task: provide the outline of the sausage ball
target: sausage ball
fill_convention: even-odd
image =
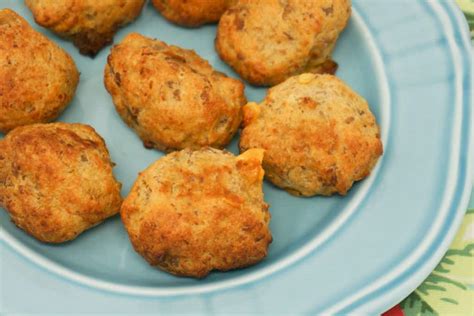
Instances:
[[[197,151],[188,149],[170,154],[158,160],[141,173],[132,188],[121,209],[121,217],[135,250],[152,265],[176,275],[203,278],[212,270],[224,271],[253,265],[260,261],[267,255],[268,247],[272,240],[269,224],[270,216],[268,205],[264,202],[262,189],[263,171],[261,164],[264,152],[260,149],[250,150],[237,157],[227,152],[211,148],[205,148]]]
[[[207,146],[221,148],[228,144],[240,125],[241,119],[241,108],[246,102],[243,83],[214,70],[208,63],[193,51],[169,45],[160,41],[147,38],[139,34],[133,33],[124,38],[123,42],[113,48],[105,69],[105,85],[111,96],[118,112],[125,122],[137,132],[147,148],[157,148],[164,151],[169,151],[187,148],[199,148]]]
[[[113,164],[111,161],[103,139],[89,126],[80,124],[52,123],[48,124],[35,124],[16,128],[0,141],[0,204],[10,215],[13,222],[20,228],[40,241],[52,243],[59,243],[72,240],[85,230],[99,223],[118,212],[121,204],[120,185],[115,179],[112,173]]]
[[[75,46],[78,47],[82,54],[94,56],[105,46],[111,43],[114,35],[120,27],[133,21],[140,13],[146,0],[25,0],[26,4],[32,12],[35,20],[38,24],[49,29],[63,37],[72,40]]]
[[[322,73],[335,73],[337,65],[330,56],[339,35],[346,25],[351,13],[351,0],[238,0],[222,17],[219,23],[216,40],[216,48],[221,58],[246,80],[255,85],[275,85],[293,75],[305,72]]]
[[[254,148],[266,149],[263,164],[268,180],[292,194],[305,196],[338,194],[345,195],[355,182],[368,176],[383,151],[378,125],[365,100],[339,79],[331,75],[317,75],[308,73],[293,77],[270,89],[264,101],[259,105],[251,102],[244,107],[244,126],[240,141],[241,152]]]
[[[5,133],[18,126],[36,123],[42,123],[54,120],[72,100],[79,80],[79,74],[74,62],[67,52],[35,30],[20,16],[10,9],[2,9],[0,13],[0,132]]]
[[[200,26],[200,25],[219,21],[222,14],[233,4],[237,2],[237,0],[190,0],[186,1],[180,0],[151,0],[156,9],[168,20],[174,23],[185,26],[192,27]]]

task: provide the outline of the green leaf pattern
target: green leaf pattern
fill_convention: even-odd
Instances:
[[[469,27],[471,31],[471,37],[474,41],[474,0],[456,0],[456,1],[465,14]]]
[[[474,315],[474,208],[467,211],[460,229],[457,234],[450,248],[444,257],[429,277],[408,297],[400,304],[406,315],[411,316],[420,315],[424,316],[439,315]]]

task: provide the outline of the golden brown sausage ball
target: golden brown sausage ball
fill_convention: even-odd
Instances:
[[[340,32],[344,29],[351,14],[351,0],[239,0],[222,17],[219,23],[216,40],[216,48],[221,58],[246,80],[255,85],[275,85],[293,75],[305,72],[324,73],[334,73],[337,68],[337,64],[331,60],[330,56]]]
[[[190,27],[195,27],[204,24],[216,22],[220,19],[221,15],[233,4],[238,0],[161,0],[151,0],[156,9],[168,20],[174,23]]]
[[[4,207],[16,225],[37,239],[44,242],[57,243],[71,240],[84,231],[118,212],[121,204],[120,185],[115,179],[112,173],[113,166],[103,140],[90,126],[79,124],[52,123],[48,124],[35,124],[17,128],[9,133],[0,143],[0,206]]]
[[[208,146],[220,148],[228,144],[238,128],[241,121],[241,107],[245,103],[244,86],[241,82],[216,71],[203,59],[193,51],[169,45],[158,40],[153,40],[133,32],[112,49],[105,70],[105,85],[111,96],[118,112],[126,123],[135,130],[148,148],[154,147],[166,151],[188,148],[198,148]]]
[[[268,226],[270,218],[267,205],[264,201],[262,189],[263,171],[261,164],[263,153],[261,149],[250,150],[237,157],[227,152],[209,148],[193,151],[188,149],[172,153],[158,160],[141,173],[121,208],[121,217],[135,250],[152,265],[176,275],[201,278],[213,270],[225,271],[252,265],[262,260],[267,254],[268,246],[273,240]]]
[[[67,52],[35,30],[20,16],[10,9],[2,9],[0,13],[0,132],[5,133],[18,126],[53,121],[69,103],[73,97],[79,80],[79,74],[74,62]]]
[[[27,5],[32,12],[37,23],[68,39],[72,40],[75,46],[78,47],[81,53],[87,55],[95,55],[105,46],[112,42],[114,35],[120,27],[133,21],[140,13],[146,0],[25,0]]]
[[[252,148],[265,148],[263,164],[268,180],[295,195],[311,196],[316,195],[346,194],[354,182],[367,177],[383,152],[378,125],[366,101],[335,76],[328,75],[303,74],[291,78],[270,89],[264,101],[259,105],[251,102],[244,107],[244,126],[240,141],[240,147],[243,152]]]

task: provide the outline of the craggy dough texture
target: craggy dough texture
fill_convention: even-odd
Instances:
[[[55,119],[69,103],[73,97],[79,80],[79,74],[73,60],[64,50],[41,34],[37,32],[20,16],[10,9],[2,9],[0,13],[0,132],[4,133],[18,126],[36,123],[48,122]]]
[[[176,275],[203,278],[212,270],[225,271],[252,265],[260,261],[266,256],[272,237],[268,226],[270,219],[268,205],[264,202],[262,189],[263,171],[261,164],[264,152],[257,148],[237,157],[227,152],[209,148],[193,151],[188,149],[170,154],[158,160],[140,174],[121,209],[121,216],[135,250],[140,254],[152,265]]]
[[[90,126],[79,124],[52,123],[48,124],[36,124],[17,128],[9,133],[0,143],[0,206],[5,208],[16,225],[42,242],[58,243],[68,241],[73,239],[82,232],[118,212],[121,204],[120,189],[121,185],[115,179],[112,173],[113,166],[103,140]]]
[[[293,75],[305,72],[322,73],[335,73],[337,66],[330,56],[339,35],[346,25],[351,13],[351,0],[240,0],[222,16],[219,23],[216,40],[216,48],[221,58],[246,80],[255,85],[275,85]]]
[[[267,178],[276,185],[295,195],[330,195],[336,192],[344,196],[354,182],[367,177],[384,150],[380,138],[379,129],[366,101],[354,92],[339,79],[331,75],[302,74],[291,78],[281,84],[270,89],[264,101],[259,105],[251,102],[244,107],[244,126],[239,144],[242,152],[256,147],[266,149],[263,164]]]
[[[24,0],[33,14],[36,22],[42,26],[50,29],[60,35],[73,41],[74,45],[79,48],[80,52],[87,55],[94,55],[102,48],[113,41],[113,36],[120,27],[133,21],[140,13],[146,0]]]
[[[241,107],[246,102],[243,83],[214,70],[208,63],[193,51],[171,46],[158,40],[153,40],[136,33],[131,33],[121,43],[113,48],[105,69],[105,85],[112,97],[117,110],[126,123],[135,130],[148,148],[154,147],[166,151],[188,148],[198,148],[208,146],[221,148],[228,144],[240,125],[241,119]]]
[[[237,2],[237,0],[189,0],[185,1],[181,0],[151,0],[156,9],[168,20],[177,24],[190,27],[194,27],[209,23],[217,22],[225,11],[233,4]]]

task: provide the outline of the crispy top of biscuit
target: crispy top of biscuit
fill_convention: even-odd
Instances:
[[[81,51],[81,53],[94,55],[105,45],[111,42],[114,34],[119,27],[132,21],[139,15],[146,0],[39,0],[25,0],[27,5],[32,12],[37,23],[52,30],[57,33],[65,37],[71,38]]]
[[[17,126],[49,121],[55,118],[72,99],[79,79],[79,74],[71,57],[57,45],[35,30],[20,16],[10,9],[2,9],[0,13],[0,131],[5,132]]]
[[[379,129],[366,101],[335,76],[326,75],[303,74],[290,78],[281,84],[270,89],[264,101],[259,105],[252,103],[244,106],[244,128],[241,135],[240,146],[243,151],[252,148],[265,148],[264,168],[270,180],[281,187],[296,191],[304,195],[322,194],[327,195],[337,192],[344,195],[354,182],[368,175],[378,158],[382,153],[382,144],[380,140]]]
[[[245,104],[244,85],[239,81],[214,70],[208,63],[193,51],[169,45],[158,40],[153,40],[133,32],[112,49],[105,71],[105,85],[112,96],[117,109],[128,125],[135,129],[144,142],[150,146],[165,150],[171,150],[189,147],[196,148],[206,146],[221,147],[227,144],[236,131],[241,121],[241,106]]]
[[[14,223],[40,240],[48,242],[63,242],[74,238],[84,230],[117,213],[121,204],[120,189],[121,185],[113,178],[112,165],[103,139],[89,126],[80,124],[51,123],[49,124],[35,124],[17,128],[9,133],[0,143],[0,203],[10,214]]]
[[[186,1],[178,0],[152,0],[153,5],[156,7],[165,18],[173,22],[181,25],[193,27],[208,23],[217,22],[228,7],[237,2],[237,0],[190,0]]]
[[[310,60],[306,70],[311,70],[311,64],[317,65],[325,61],[331,53],[336,40],[338,39],[340,33],[346,26],[351,15],[351,0],[317,0],[317,5],[316,7],[319,11],[319,15],[321,18],[321,31],[316,34]]]
[[[216,48],[222,59],[230,65],[242,76],[252,84],[261,85],[273,85],[281,82],[290,76],[306,70],[315,70],[320,64],[329,58],[330,53],[339,34],[346,24],[350,14],[350,0],[310,0],[306,1],[294,0],[240,0],[222,16],[219,23],[216,41]]]
[[[261,166],[263,151],[259,149],[251,150],[237,158],[231,154],[214,149],[207,148],[196,151],[186,150],[172,153],[158,160],[143,172],[139,176],[121,209],[121,215],[136,250],[150,263],[175,274],[198,277],[203,277],[215,269],[224,271],[253,264],[261,260],[267,254],[267,247],[272,238],[268,226],[270,216],[263,198],[262,186],[263,170]]]

